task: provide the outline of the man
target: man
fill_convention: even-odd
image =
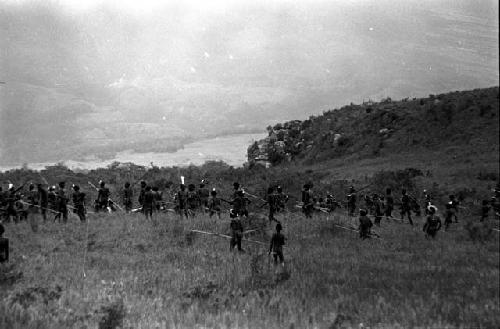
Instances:
[[[8,262],[9,260],[9,241],[8,239],[3,237],[5,230],[4,226],[0,223],[0,263]]]
[[[351,186],[347,195],[347,199],[348,213],[349,216],[353,216],[355,215],[356,207],[356,202],[357,200],[355,190],[353,186]]]
[[[407,193],[406,189],[403,189],[402,191],[401,204],[401,212],[400,210],[401,215],[401,219],[404,220],[404,216],[407,215],[410,225],[413,225],[413,221],[412,221],[410,209],[411,209],[410,204],[411,200],[408,194]]]
[[[44,222],[47,220],[47,210],[49,206],[48,203],[48,194],[47,190],[44,189],[42,184],[40,182],[37,186],[39,198],[40,211],[42,218]]]
[[[220,219],[221,207],[221,200],[217,197],[217,193],[215,189],[213,189],[210,194],[212,194],[211,195],[208,200],[208,207],[209,215],[210,219],[215,213],[217,215],[218,219]]]
[[[433,205],[432,204],[432,202],[430,194],[424,188],[423,193],[424,205],[424,209],[425,215],[430,215],[429,210],[429,206]]]
[[[364,208],[360,210],[359,225],[359,234],[360,238],[364,240],[371,237],[371,228],[373,225],[371,221],[367,216],[367,212]]]
[[[302,194],[302,199],[301,197],[302,203],[302,209],[304,214],[306,218],[312,218],[312,216],[314,209],[314,204],[313,195],[311,189],[311,185],[307,183],[303,185]]]
[[[188,219],[187,196],[188,198],[185,184],[180,184],[180,189],[177,193],[175,198],[176,202],[176,206],[181,218],[184,216]]]
[[[423,230],[426,234],[426,238],[435,238],[437,231],[439,231],[441,227],[442,226],[440,217],[436,215],[437,208],[434,206],[430,205],[427,210],[428,214],[426,222],[423,227]]]
[[[275,228],[276,231],[272,236],[270,244],[269,253],[273,255],[274,263],[276,266],[278,263],[278,258],[280,262],[284,267],[283,245],[285,244],[285,238],[283,234],[281,233],[282,227],[281,223],[278,222]]]
[[[327,192],[326,199],[326,207],[329,213],[330,212],[334,212],[339,205],[334,196],[329,192]]]
[[[140,192],[138,198],[138,203],[140,204],[142,212],[144,210],[143,206],[144,202],[144,197],[146,190],[147,184],[145,181],[141,181],[140,184]]]
[[[238,193],[240,190],[240,184],[238,182],[234,182],[233,185],[233,196],[232,194],[233,199],[237,197]]]
[[[267,191],[267,194],[266,201],[261,207],[261,208],[265,206],[266,205],[268,205],[269,209],[268,217],[269,221],[270,222],[274,220],[275,220],[274,215],[277,211],[278,207],[278,195],[274,193],[274,189],[273,187],[269,187]]]
[[[382,204],[378,194],[373,194],[372,199],[373,215],[374,213],[375,219],[374,221],[375,225],[380,226],[380,223],[383,215],[382,208]]]
[[[199,185],[198,193],[198,197],[200,204],[200,206],[203,212],[206,213],[208,209],[208,202],[210,195],[208,188],[206,188],[204,179],[203,179]]]
[[[243,227],[238,215],[232,208],[230,211],[230,219],[231,217],[230,228],[231,232],[230,249],[231,251],[237,246],[238,251],[242,252],[243,251],[241,245],[243,234]]]
[[[160,211],[163,203],[163,197],[162,193],[157,186],[156,186],[152,188],[152,192],[154,197],[154,211]]]
[[[364,197],[360,198],[364,201],[364,209],[367,209],[368,213],[372,215],[374,215],[374,211],[372,198],[368,195],[370,194],[365,194]]]
[[[194,218],[196,213],[196,209],[198,208],[199,201],[198,203],[198,195],[195,189],[197,189],[196,188],[194,184],[190,184],[188,185],[187,198],[187,202],[188,214]]]
[[[249,199],[245,197],[244,193],[242,190],[238,190],[237,192],[236,190],[236,197],[229,203],[234,206],[233,207],[233,211],[240,217],[244,217],[242,216],[248,217],[248,212],[247,205],[252,202]]]
[[[277,207],[277,212],[284,212],[286,207],[286,203],[288,202],[289,198],[289,196],[283,192],[283,190],[281,186],[278,186],[277,189],[277,202],[278,200]]]
[[[451,225],[454,213],[453,214],[452,206],[450,202],[447,202],[445,206],[445,215],[444,226],[444,230],[447,231]]]
[[[456,201],[455,195],[450,195],[449,198],[449,203],[451,206],[450,208],[452,212],[452,216],[454,219],[456,224],[457,222],[458,224],[458,219],[457,212],[458,214],[459,203],[457,199]]]
[[[27,196],[27,200],[29,204],[27,214],[30,225],[33,232],[37,232],[38,230],[37,215],[39,212],[40,205],[39,200],[40,197],[37,189],[36,191],[34,183],[29,185],[29,190]]]
[[[0,187],[0,221],[2,220],[5,215],[6,209],[6,195],[1,186]]]
[[[20,196],[15,189],[13,184],[9,184],[9,188],[8,193],[6,199],[7,206],[6,209],[6,220],[9,222],[12,216],[15,223],[19,223],[19,214],[17,210],[17,206],[16,205],[20,199]]]
[[[143,202],[143,212],[146,218],[146,219],[151,218],[152,220],[153,211],[156,207],[155,203],[156,197],[150,186],[147,186],[145,190]]]
[[[58,218],[63,220],[63,223],[67,223],[68,217],[68,211],[67,204],[69,200],[65,188],[65,182],[63,181],[64,182],[59,182],[58,186],[59,186],[57,193],[57,204]]]
[[[394,208],[394,199],[392,195],[392,190],[389,188],[386,189],[385,204],[385,215],[387,220],[389,220],[392,216],[392,212]]]
[[[100,187],[98,190],[98,194],[96,202],[96,212],[103,211],[109,211],[108,207],[109,207],[110,202],[109,201],[110,193],[109,189],[105,186],[105,182],[104,181],[100,181],[99,183]]]
[[[57,198],[56,187],[54,186],[50,186],[48,192],[48,206],[51,211],[56,214],[54,218],[54,221],[58,220],[60,218],[60,214],[58,211]]]
[[[31,214],[35,215],[39,212],[38,210],[40,206],[39,203],[39,197],[38,190],[35,190],[35,186],[34,184],[30,184],[28,189],[27,200],[28,204],[29,202],[28,208],[28,212]]]
[[[131,188],[131,184],[127,181],[124,186],[124,188],[122,192],[122,203],[124,206],[126,213],[130,213],[132,209],[133,205],[133,189]]]
[[[72,197],[73,205],[74,207],[73,212],[77,214],[81,222],[87,221],[86,220],[85,198],[86,197],[85,193],[84,193],[80,191],[80,187],[77,185],[73,185],[73,192]]]

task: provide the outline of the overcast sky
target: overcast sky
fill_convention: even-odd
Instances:
[[[218,122],[231,115],[237,118],[226,121],[228,125],[238,125],[237,120],[262,122],[263,127],[272,122],[305,117],[332,108],[369,99],[416,97],[436,93],[498,85],[498,1],[486,0],[412,1],[175,1],[102,1],[96,0],[36,1],[0,0],[0,80],[7,83],[0,86],[0,135],[4,141],[16,134],[11,124],[31,126],[24,118],[36,113],[52,124],[53,115],[70,112],[75,121],[99,124],[103,111],[114,111],[129,122],[166,120],[172,122],[191,113],[195,119],[206,115]]]

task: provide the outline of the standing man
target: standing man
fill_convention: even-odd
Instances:
[[[188,214],[192,217],[194,218],[196,214],[196,210],[198,207],[198,195],[195,189],[196,189],[195,185],[193,184],[189,184],[188,187],[187,198],[187,202]]]
[[[38,230],[37,215],[39,212],[39,208],[40,206],[39,201],[40,197],[38,191],[39,190],[35,190],[35,185],[30,183],[27,197],[29,205],[28,206],[28,216],[29,216],[28,220],[32,229],[33,232],[37,232]]]
[[[237,214],[237,216],[241,217],[246,216],[244,217],[248,217],[248,211],[247,206],[251,201],[247,198],[245,196],[243,190],[240,190],[236,191],[236,197],[229,203],[233,205],[233,212]]]
[[[4,226],[0,223],[0,263],[8,262],[9,260],[9,241],[8,239],[3,237],[5,230]]]
[[[289,196],[283,192],[283,190],[281,186],[278,186],[277,189],[277,212],[283,212],[285,211],[286,203],[288,202],[289,198]]]
[[[231,209],[230,212],[230,219],[231,217],[230,227],[231,233],[230,248],[231,252],[236,246],[238,250],[238,251],[243,252],[241,245],[243,234],[243,227],[240,219],[237,213]]]
[[[65,188],[65,182],[63,181],[64,182],[59,182],[58,186],[59,186],[57,193],[57,204],[58,218],[63,220],[63,223],[67,223],[68,217],[68,211],[67,204],[69,200]]]
[[[401,217],[403,221],[404,219],[404,215],[406,214],[408,218],[410,225],[414,226],[413,225],[413,222],[411,216],[411,208],[410,204],[411,200],[408,194],[407,193],[406,189],[403,189],[402,191],[401,202]]]
[[[60,219],[60,214],[58,211],[58,205],[57,198],[56,187],[54,186],[50,186],[48,192],[48,206],[50,210],[52,210],[53,213],[55,213],[54,220],[54,222],[59,219]]]
[[[37,186],[39,198],[40,212],[43,220],[45,223],[47,219],[47,215],[46,215],[48,207],[48,194],[47,190],[44,189],[42,184],[38,182]]]
[[[19,223],[19,216],[16,205],[17,201],[20,199],[20,195],[17,192],[13,185],[14,184],[9,184],[9,188],[6,200],[7,205],[6,212],[6,220],[9,221],[12,216],[15,223]]]
[[[208,200],[208,207],[210,219],[215,213],[217,215],[218,219],[220,219],[221,207],[221,200],[217,197],[217,193],[215,189],[215,188],[211,191],[211,195]]]
[[[274,259],[274,264],[277,265],[278,263],[278,258],[280,262],[284,267],[283,245],[285,244],[285,238],[283,234],[281,233],[282,227],[281,223],[278,222],[276,226],[276,231],[272,236],[270,244],[269,254],[272,254]]]
[[[353,186],[351,186],[347,195],[347,199],[348,213],[349,216],[355,216],[356,206],[356,202],[357,200],[355,190]]]
[[[372,204],[374,216],[375,216],[375,220],[374,221],[375,225],[380,226],[380,223],[383,215],[382,208],[382,203],[378,195],[379,194],[373,194],[372,199]]]
[[[35,190],[35,185],[30,183],[27,196],[27,200],[29,204],[28,207],[28,212],[31,214],[35,215],[39,212],[38,210],[40,206],[39,203],[39,199],[38,190]]]
[[[156,186],[152,188],[152,192],[154,196],[154,211],[158,211],[158,213],[161,209],[163,201],[163,198],[162,193],[157,186]]]
[[[73,211],[77,214],[81,222],[87,221],[86,220],[85,198],[86,194],[80,191],[80,187],[77,185],[73,185],[73,192],[72,197],[74,209]]]
[[[240,190],[240,186],[239,182],[234,182],[233,185],[233,199],[237,197],[238,193],[241,189]]]
[[[302,209],[304,214],[306,218],[312,218],[312,214],[314,210],[314,202],[313,197],[311,189],[310,191],[311,185],[307,183],[303,185],[302,196]]]
[[[362,240],[366,239],[371,237],[371,228],[373,225],[371,221],[367,216],[367,212],[364,208],[360,210],[359,225],[359,235]]]
[[[140,183],[140,192],[138,198],[138,203],[140,204],[142,212],[143,210],[144,212],[144,206],[143,208],[144,202],[144,198],[146,191],[147,184],[143,179]]]
[[[459,203],[456,199],[455,195],[450,195],[449,198],[449,203],[451,206],[451,208],[454,220],[455,220],[455,223],[458,223],[458,219],[457,212],[458,214]]]
[[[210,196],[210,193],[208,189],[205,185],[205,180],[202,180],[199,186],[198,193],[198,198],[200,203],[200,207],[201,207],[203,213],[206,213],[208,209],[208,200]]]
[[[430,208],[429,208],[432,204],[432,202],[430,194],[424,188],[423,192],[424,206],[424,211],[425,215],[430,215]]]
[[[384,210],[386,219],[389,220],[392,216],[392,212],[394,209],[394,199],[392,195],[392,190],[389,188],[386,189],[385,202],[385,208]]]
[[[150,186],[147,186],[145,190],[143,202],[143,212],[147,220],[148,218],[152,219],[153,211],[155,208],[155,203],[156,197]]]
[[[103,211],[109,211],[108,206],[109,208],[109,201],[110,193],[109,189],[105,186],[105,182],[104,181],[100,181],[99,183],[100,187],[98,190],[98,194],[96,204],[96,212]]]
[[[426,222],[423,227],[423,230],[426,234],[426,238],[435,238],[437,231],[441,229],[442,224],[440,218],[436,213],[437,208],[431,205],[427,208],[429,214],[427,217]]]
[[[269,209],[268,217],[269,221],[270,222],[274,220],[275,220],[274,215],[278,210],[278,202],[279,202],[278,198],[279,196],[275,193],[274,192],[274,187],[270,186],[267,191],[267,196],[266,201],[261,207],[261,208],[265,206],[266,205],[268,205]]]
[[[186,219],[188,218],[187,201],[188,196],[187,194],[186,187],[184,184],[180,184],[180,190],[177,192],[176,197],[176,206],[182,220],[183,215],[184,217],[185,215]]]
[[[126,213],[130,213],[132,209],[133,205],[133,189],[131,188],[131,184],[128,182],[126,182],[124,186],[122,198],[122,200]]]

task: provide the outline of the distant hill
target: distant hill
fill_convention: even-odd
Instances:
[[[396,154],[413,154],[432,150],[437,151],[452,148],[458,152],[467,153],[472,150],[476,153],[491,154],[492,158],[498,157],[499,141],[499,87],[453,92],[421,98],[406,99],[395,101],[388,98],[378,102],[365,102],[359,105],[351,104],[338,109],[330,110],[318,116],[313,116],[303,121],[291,121],[268,127],[268,137],[251,145],[248,150],[248,160],[250,164],[261,163],[275,166],[286,163],[291,163],[308,165],[321,163],[333,159],[353,158],[358,159],[383,157]]]

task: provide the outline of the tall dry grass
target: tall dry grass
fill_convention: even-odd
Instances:
[[[281,217],[287,241],[285,252],[286,267],[276,267],[270,262],[266,246],[244,242],[245,253],[230,252],[228,239],[189,233],[192,228],[227,234],[229,227],[228,220],[217,220],[202,216],[188,220],[181,220],[174,214],[162,214],[149,221],[139,215],[109,214],[91,215],[87,226],[73,218],[67,225],[55,223],[41,224],[38,233],[31,232],[29,223],[7,224],[7,235],[11,241],[11,263],[1,268],[4,275],[15,274],[12,280],[1,282],[0,328],[249,328],[430,327],[434,328],[457,327],[494,328],[500,324],[499,278],[499,240],[497,234],[482,243],[472,242],[462,228],[456,224],[449,232],[439,232],[436,240],[426,240],[420,223],[414,227],[384,220],[377,231],[383,238],[360,241],[355,233],[335,227],[333,223],[356,224],[342,215],[327,216],[319,213],[313,220],[305,220],[298,212]],[[267,242],[273,229],[268,225],[265,230],[252,236],[252,240]],[[260,219],[254,219],[253,223],[246,223],[246,227],[258,226]]]

